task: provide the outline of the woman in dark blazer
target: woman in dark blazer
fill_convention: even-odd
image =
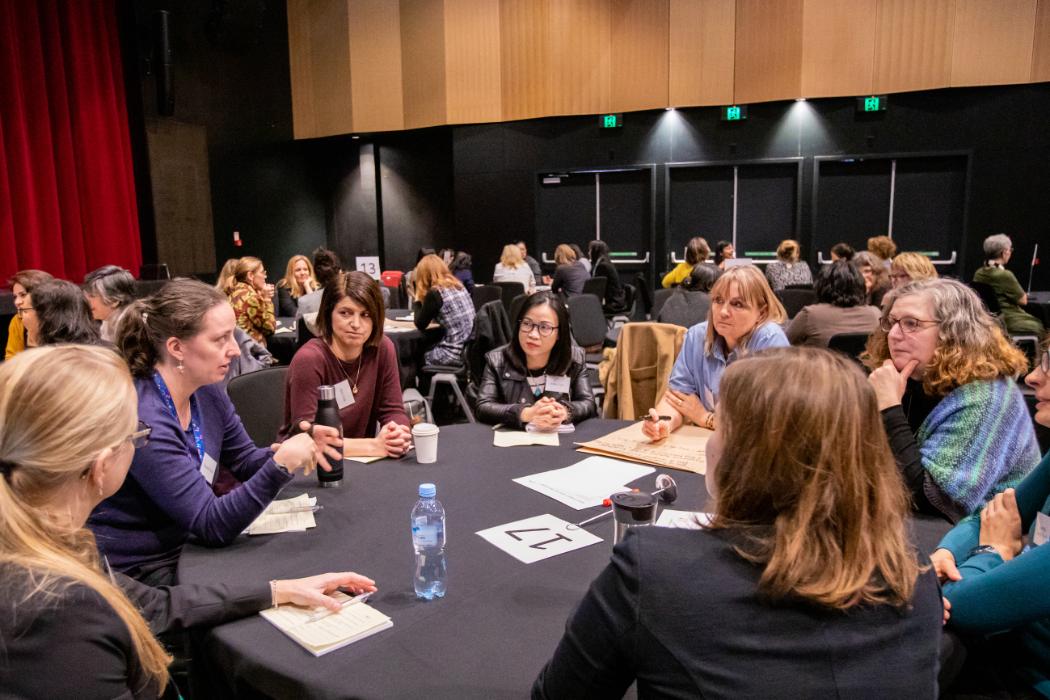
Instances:
[[[510,343],[486,354],[486,364],[477,402],[476,411],[481,422],[522,427],[528,424],[545,431],[556,430],[562,423],[575,423],[596,416],[597,410],[590,386],[583,350],[572,344],[568,316],[564,302],[555,294],[543,292],[531,295],[523,304],[514,321],[515,332]]]

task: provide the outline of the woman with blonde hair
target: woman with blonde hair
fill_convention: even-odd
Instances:
[[[260,258],[249,256],[237,260],[224,290],[236,315],[237,325],[261,345],[266,346],[266,337],[272,334],[276,328],[276,320],[273,301],[274,287],[266,282],[267,273]]]
[[[238,262],[240,258],[229,258],[223,265],[217,277],[215,288],[225,294],[227,291],[228,287],[232,285],[231,279]]]
[[[523,286],[525,292],[531,294],[535,288],[535,276],[523,257],[520,246],[512,243],[504,246],[499,262],[495,266],[493,276],[493,282],[520,282]]]
[[[938,277],[937,271],[928,257],[920,253],[912,252],[903,252],[894,257],[890,266],[889,278],[893,289],[895,289],[913,281],[928,279],[934,279]]]
[[[708,441],[705,480],[710,496],[711,523],[702,529],[632,528],[571,616],[563,638],[533,687],[533,698],[619,697],[636,681],[639,697],[935,697],[943,608],[935,575],[920,564],[907,532],[908,503],[883,432],[873,390],[851,360],[820,348],[783,348],[757,353],[725,370],[719,423]]]
[[[711,305],[707,320],[689,329],[671,373],[667,391],[650,412],[651,419],[643,423],[643,433],[652,440],[660,440],[688,421],[709,429],[714,429],[716,405],[719,401],[721,376],[729,365],[749,353],[766,348],[789,346],[788,341],[780,325],[786,320],[785,310],[769,286],[763,273],[754,266],[732,267],[721,274],[710,291]]]
[[[0,637],[5,647],[0,659],[0,688],[16,697],[140,698],[179,697],[166,670],[171,658],[153,635],[199,625],[212,625],[254,613],[273,604],[288,602],[337,608],[337,602],[324,594],[344,585],[362,591],[375,589],[372,580],[353,573],[329,574],[300,580],[267,581],[231,586],[153,588],[107,570],[84,523],[94,506],[121,487],[136,449],[148,442],[152,428],[138,421],[135,390],[126,366],[116,353],[99,347],[55,346],[29,351],[0,366],[0,587],[5,591],[0,606]],[[56,653],[63,671],[56,674]]]
[[[286,274],[276,285],[278,297],[278,315],[285,317],[295,317],[298,313],[298,298],[317,290],[319,286],[315,276],[313,267],[308,257],[304,255],[295,255],[290,258],[286,267]]]
[[[555,250],[555,259],[556,267],[554,276],[550,284],[552,292],[568,296],[581,294],[585,283],[590,277],[589,271],[580,263],[575,252],[569,244],[560,244]]]
[[[899,467],[918,510],[938,514],[954,522],[978,509],[991,496],[1017,484],[1039,461],[1039,450],[1031,420],[1015,378],[1028,367],[1025,355],[1008,341],[996,319],[988,314],[975,292],[956,280],[930,279],[910,283],[887,294],[879,326],[870,338],[863,359],[872,371],[869,379],[876,392],[885,427]]]
[[[777,259],[766,266],[765,274],[774,292],[790,286],[805,285],[813,285],[812,273],[807,263],[800,260],[800,246],[798,242],[787,238],[779,243],[776,253]]]
[[[424,359],[427,364],[448,365],[459,365],[462,361],[463,346],[473,330],[475,311],[471,297],[462,284],[449,270],[446,264],[436,255],[426,255],[415,268],[415,290],[414,323],[422,333],[431,322],[437,321],[446,331],[443,337],[435,346],[424,352]]]

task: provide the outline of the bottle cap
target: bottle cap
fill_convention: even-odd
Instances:
[[[334,399],[334,387],[330,385],[321,385],[319,388],[319,400],[330,400]]]
[[[420,497],[430,498],[436,496],[436,488],[435,484],[431,483],[424,483],[419,485],[419,489],[418,492]]]

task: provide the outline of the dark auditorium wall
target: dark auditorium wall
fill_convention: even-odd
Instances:
[[[750,105],[746,123],[720,123],[717,108],[625,113],[622,131],[600,131],[596,117],[570,117],[453,128],[456,230],[475,257],[476,278],[487,279],[503,243],[518,236],[535,241],[536,172],[577,168],[692,161],[726,161],[804,156],[800,241],[811,263],[817,259],[810,243],[813,155],[972,151],[967,240],[958,242],[962,267],[956,271],[969,277],[981,261],[981,240],[990,233],[1004,231],[1014,237],[1015,257],[1010,266],[1026,284],[1033,242],[1041,242],[1044,264],[1037,268],[1033,289],[1050,289],[1050,131],[1044,128],[1045,115],[1050,113],[1050,84],[946,90],[891,95],[888,112],[875,116],[857,116],[853,99],[827,99]],[[655,260],[664,262],[664,169],[657,168]],[[867,233],[851,241],[863,246]]]

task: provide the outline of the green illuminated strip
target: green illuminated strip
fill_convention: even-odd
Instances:
[[[610,257],[636,257],[637,253],[634,251],[618,251],[614,252],[610,252]]]
[[[745,251],[745,257],[775,257],[776,254],[775,251]]]
[[[920,254],[929,257],[939,257],[940,254],[939,251],[916,251]]]

